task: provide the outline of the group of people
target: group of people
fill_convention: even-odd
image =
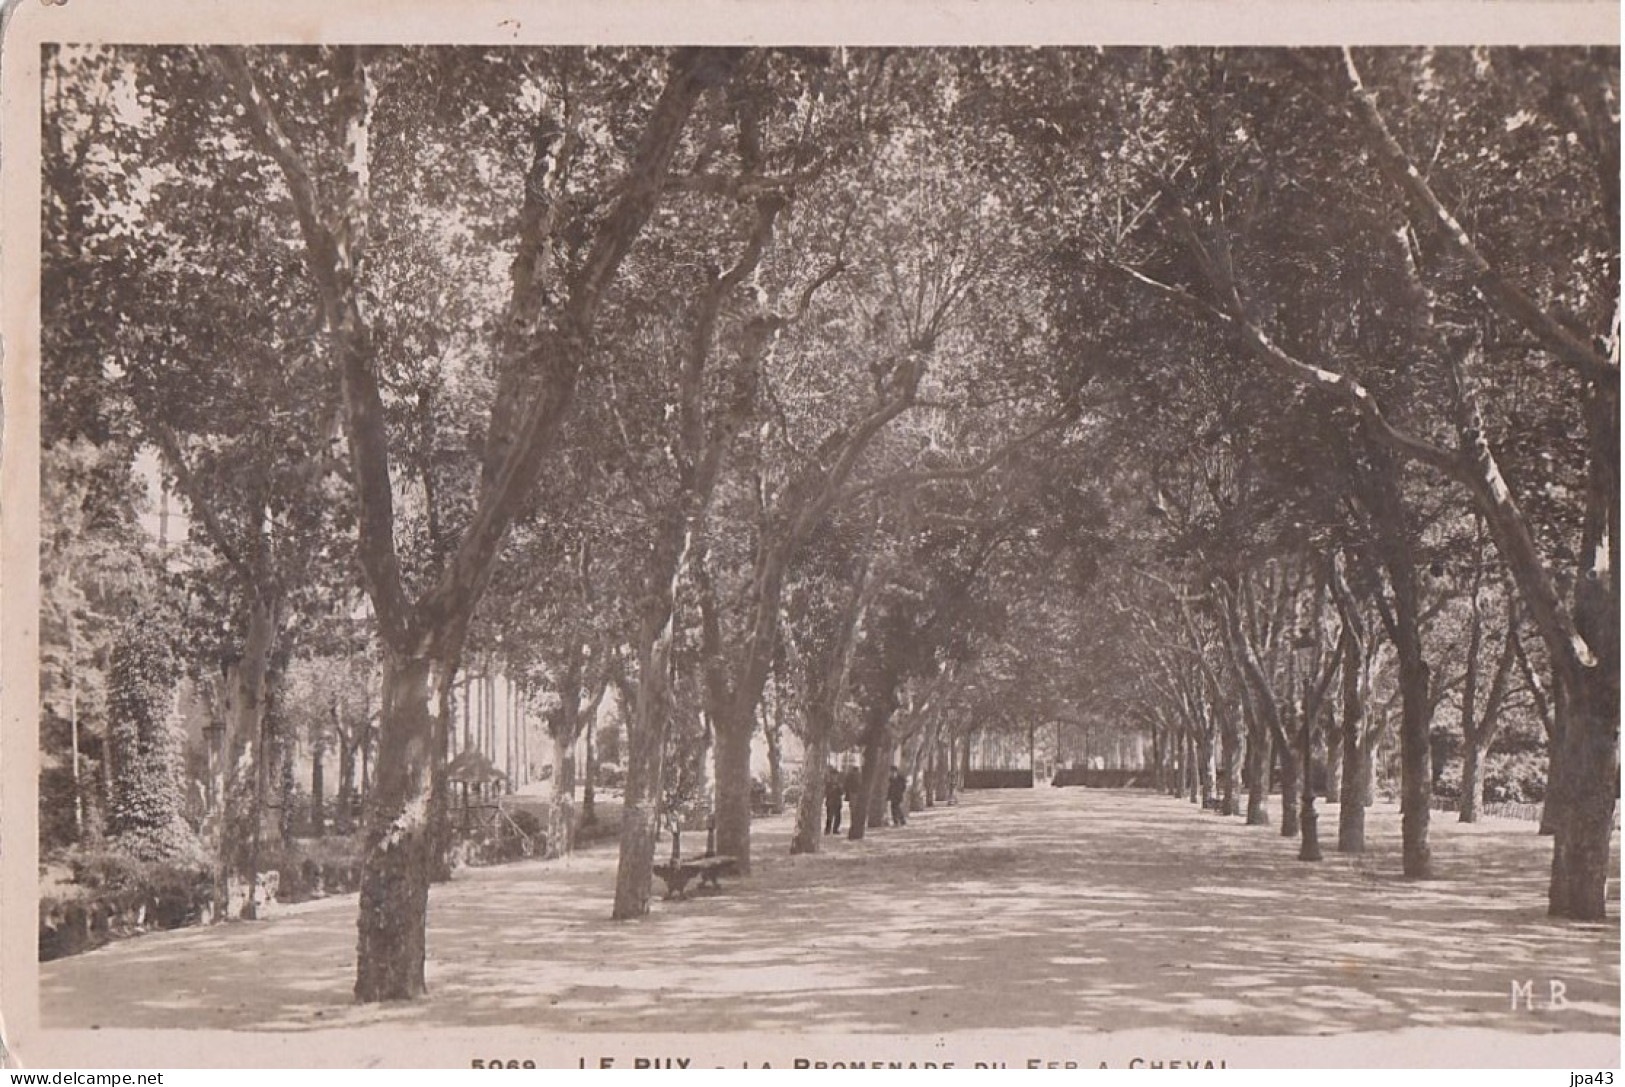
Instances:
[[[857,818],[858,802],[862,789],[862,773],[855,765],[843,773],[831,766],[826,771],[825,805],[826,818],[824,834],[840,834],[844,800],[852,804],[853,820]],[[891,826],[907,825],[906,810],[907,780],[895,764],[890,770],[887,786],[887,797],[890,809]]]

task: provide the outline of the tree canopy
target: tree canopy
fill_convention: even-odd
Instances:
[[[1549,909],[1559,917],[1600,917],[1618,774],[1619,85],[1617,52],[1567,49],[765,49],[61,46],[46,51],[42,380],[47,474],[45,713],[72,722],[73,801],[82,808],[80,718],[111,747],[179,766],[147,688],[219,673],[229,711],[226,763],[252,793],[254,817],[219,857],[258,856],[281,734],[376,759],[366,810],[357,997],[388,1000],[422,993],[427,884],[445,850],[446,759],[471,741],[470,669],[513,683],[515,705],[542,698],[560,766],[611,690],[628,731],[617,918],[645,913],[662,810],[695,803],[710,759],[717,849],[750,870],[753,738],[764,735],[778,771],[781,719],[804,750],[799,851],[815,851],[826,764],[838,750],[861,752],[866,794],[897,763],[933,803],[978,736],[1044,736],[1053,763],[1097,731],[1142,738],[1159,783],[1259,823],[1272,790],[1305,861],[1319,857],[1316,797],[1340,800],[1339,846],[1358,851],[1368,795],[1391,783],[1405,808],[1405,875],[1428,877],[1427,814],[1445,786],[1475,819],[1498,734],[1537,758],[1554,848]],[[187,514],[186,547],[151,553],[137,497],[153,477]],[[163,600],[181,633],[106,659],[126,618]],[[125,794],[113,791],[110,827],[129,823]]]

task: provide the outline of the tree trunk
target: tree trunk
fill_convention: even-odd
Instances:
[[[1461,780],[1461,791],[1458,804],[1459,823],[1475,823],[1479,820],[1483,791],[1482,768],[1483,752],[1476,736],[1464,740]]]
[[[273,849],[281,848],[292,834],[296,789],[294,770],[296,747],[292,724],[287,718],[284,700],[286,694],[281,682],[286,670],[286,660],[283,653],[272,659],[273,678],[270,682],[264,725],[266,750],[270,753],[266,764],[261,846],[268,840]]]
[[[936,805],[939,785],[938,765],[940,757],[940,745],[934,737],[925,749],[925,762],[922,772],[922,796],[924,808],[932,808]]]
[[[782,812],[784,789],[782,761],[782,723],[777,716],[777,698],[773,710],[764,709],[763,722],[763,731],[766,742],[769,771],[768,790],[770,810],[775,813]]]
[[[1567,718],[1562,727],[1562,771],[1548,907],[1552,916],[1589,921],[1604,919],[1612,824],[1619,787],[1620,658],[1619,645],[1620,492],[1619,405],[1617,385],[1596,381],[1586,393],[1588,448],[1587,514],[1582,545],[1584,563],[1574,589],[1575,624],[1594,658],[1589,667],[1571,661],[1565,668],[1569,693],[1559,703]],[[1617,325],[1610,354],[1616,375],[1620,363]]]
[[[359,798],[364,805],[372,790],[371,766],[372,760],[373,733],[370,719],[363,724],[359,741],[360,773],[360,781]]]
[[[1328,712],[1326,751],[1327,765],[1326,763],[1325,786],[1320,795],[1328,803],[1336,802],[1341,794],[1342,769],[1343,765],[1343,751],[1341,741],[1341,733],[1337,732],[1333,726]]]
[[[1556,825],[1554,795],[1558,788],[1560,767],[1559,714],[1553,705],[1554,697],[1561,696],[1559,691],[1550,692],[1534,669],[1515,629],[1511,633],[1515,658],[1546,735],[1548,762],[1545,793],[1538,833],[1543,836],[1554,835]]]
[[[1222,610],[1231,663],[1237,675],[1247,731],[1246,769],[1248,790],[1247,826],[1268,826],[1269,820],[1266,804],[1270,784],[1271,738],[1277,710],[1260,662],[1241,625],[1239,587],[1231,587]]]
[[[1248,791],[1246,821],[1247,826],[1268,826],[1270,821],[1266,801],[1269,783],[1269,746],[1267,736],[1262,729],[1249,722],[1247,747],[1245,762],[1248,778],[1247,787]]]
[[[1557,802],[1552,869],[1548,907],[1550,916],[1586,921],[1606,920],[1606,892],[1613,818],[1619,786],[1619,679],[1617,650],[1609,656],[1598,654],[1600,663],[1583,678],[1577,697],[1567,698],[1570,714],[1562,729],[1562,775],[1554,791]]]
[[[336,798],[335,829],[341,834],[349,834],[353,828],[353,809],[355,789],[355,749],[350,740],[348,731],[341,728],[338,732],[339,754],[339,784]]]
[[[246,920],[256,919],[254,886],[259,824],[264,814],[263,797],[269,783],[260,771],[265,769],[264,726],[271,659],[277,637],[278,619],[276,606],[257,599],[251,602],[241,657],[227,667],[228,704],[220,846],[217,916],[226,916],[228,885],[234,875],[245,883],[248,891],[239,916]],[[245,813],[239,805],[246,799],[250,808]]]
[[[644,916],[648,911],[659,815],[657,799],[648,795],[646,778],[653,768],[640,772],[636,786],[629,768],[619,844],[620,848],[612,919],[623,920]]]
[[[324,768],[326,749],[325,738],[319,737],[313,743],[312,749],[311,786],[311,832],[314,837],[322,837],[325,833],[325,808],[324,795],[325,791]]]
[[[444,735],[437,726],[438,707],[430,701],[436,670],[428,656],[406,656],[386,646],[384,662],[382,720],[377,775],[367,796],[358,929],[356,1000],[363,1002],[412,999],[426,992],[424,972],[427,901],[434,847],[431,814],[433,801],[437,742],[443,745]]]
[[[1306,716],[1302,730],[1302,806],[1300,815],[1301,843],[1299,859],[1305,861],[1321,861],[1323,857],[1318,836],[1318,817],[1315,807],[1316,798],[1313,783],[1313,759],[1314,741],[1312,716]]]
[[[1343,703],[1341,737],[1343,767],[1339,793],[1339,826],[1337,850],[1343,853],[1359,854],[1364,852],[1366,797],[1372,772],[1373,742],[1361,742],[1368,734],[1366,719],[1367,708],[1362,685],[1362,674],[1365,640],[1362,636],[1344,639],[1344,657],[1342,679]]]
[[[583,828],[592,826],[596,823],[595,794],[596,777],[598,772],[596,722],[589,722],[586,729],[586,740],[585,763],[582,785],[584,790],[579,820]]]
[[[258,729],[251,743],[252,748],[248,805],[246,816],[244,852],[241,875],[245,888],[245,899],[240,915],[243,920],[258,920],[258,888],[260,873],[260,858],[270,812],[268,803],[270,787],[272,753],[270,740],[271,722],[271,684],[267,678],[265,699],[259,716]]]
[[[1196,734],[1198,786],[1200,793],[1200,805],[1205,810],[1212,807],[1215,794],[1215,782],[1213,753],[1213,724],[1209,722],[1199,728]]]
[[[1164,744],[1162,731],[1153,718],[1148,722],[1150,735],[1153,788],[1159,792],[1167,790],[1167,776],[1163,748]],[[1087,770],[1087,754],[1084,758]]]
[[[1463,763],[1460,795],[1458,799],[1458,821],[1471,824],[1478,820],[1482,797],[1481,762],[1484,751],[1481,741],[1486,731],[1486,722],[1479,719],[1476,713],[1480,660],[1483,638],[1483,620],[1480,603],[1480,592],[1483,568],[1481,548],[1475,548],[1475,556],[1478,560],[1469,589],[1469,634],[1465,654],[1465,671],[1462,682],[1460,719],[1463,739]]]
[[[652,871],[658,828],[665,741],[670,707],[666,692],[666,652],[645,655],[648,664],[640,670],[637,699],[626,742],[626,768],[619,856],[612,919],[623,920],[646,915],[651,894]]]
[[[574,760],[572,750],[573,742],[557,732],[552,735],[554,771],[554,797],[573,797],[575,785]]]
[[[1358,854],[1364,852],[1366,796],[1372,771],[1371,750],[1362,750],[1357,740],[1344,735],[1344,767],[1339,796],[1339,821],[1337,851],[1344,853]]]
[[[1392,589],[1393,609],[1384,619],[1399,656],[1401,708],[1402,827],[1404,875],[1414,879],[1432,878],[1432,865],[1428,834],[1432,794],[1430,729],[1432,709],[1429,674],[1421,641],[1420,592],[1412,543],[1412,525],[1400,489],[1399,470],[1388,451],[1372,442],[1367,444],[1371,464],[1365,498],[1374,525],[1382,564]]]
[[[715,752],[716,837],[718,853],[735,858],[741,875],[748,875],[750,870],[751,777],[750,768],[751,741],[756,717],[753,712],[733,714],[731,721],[720,717],[714,721],[716,737]]]
[[[626,742],[626,771],[618,863],[612,919],[625,920],[646,915],[651,895],[652,869],[659,824],[665,743],[671,710],[668,676],[671,634],[668,611],[664,620],[658,615],[645,615],[646,646],[640,654],[639,680],[633,714],[629,717]],[[669,567],[672,593],[668,600],[675,597],[675,582],[682,565],[680,560]]]
[[[620,846],[612,919],[625,920],[646,915],[651,894],[652,867],[661,811],[665,748],[673,707],[671,667],[676,624],[675,608],[679,589],[689,562],[695,524],[681,503],[671,506],[663,515],[643,581],[639,612],[637,687],[632,713],[627,719],[626,768]]]
[[[1299,765],[1292,745],[1278,735],[1274,746],[1280,777],[1282,814],[1281,836],[1287,838],[1297,837],[1300,829],[1301,816],[1299,804],[1300,796]]]
[[[1164,721],[1161,731],[1163,736],[1164,756],[1167,767],[1167,776],[1166,791],[1171,797],[1179,798],[1183,796],[1184,773],[1183,736]]]
[[[1430,712],[1428,668],[1422,659],[1419,633],[1411,621],[1403,617],[1405,608],[1401,605],[1400,627],[1407,632],[1400,643],[1402,804],[1403,867],[1405,876],[1416,879],[1432,878],[1431,850],[1427,843],[1431,803],[1431,749],[1429,739]]]
[[[273,743],[276,754],[277,793],[276,818],[271,822],[276,831],[272,843],[279,848],[294,836],[296,827],[297,787],[295,767],[297,752],[295,738],[291,735],[291,723],[279,715],[273,722]]]
[[[1183,730],[1164,724],[1164,734],[1167,738],[1167,746],[1171,763],[1169,793],[1176,798],[1183,799],[1186,794],[1186,786],[1189,779],[1189,768],[1188,747]]]
[[[1227,701],[1220,711],[1220,750],[1219,783],[1220,813],[1226,816],[1236,816],[1239,812],[1240,732],[1233,701]]]
[[[907,781],[905,804],[905,811],[910,813],[920,811],[925,807],[922,757],[928,749],[930,739],[929,734],[919,738],[911,752],[904,755],[905,774]],[[1037,781],[1035,773],[1034,783],[1036,787]]]
[[[1564,727],[1569,715],[1566,695],[1561,685],[1554,684],[1552,695],[1553,714],[1547,732],[1548,765],[1546,790],[1539,833],[1544,836],[1554,836],[1561,821],[1561,806],[1568,793],[1566,766],[1567,750]]]
[[[825,817],[825,796],[827,768],[829,753],[829,733],[822,723],[812,719],[810,711],[805,731],[801,794],[797,804],[797,818],[789,850],[791,855],[819,853]]]
[[[890,758],[889,745],[884,745],[878,751],[872,776],[868,772],[868,760],[866,755],[866,811],[868,827],[874,829],[886,826],[888,813],[887,791],[889,786],[889,776]]]
[[[67,627],[68,649],[67,674],[69,689],[70,749],[74,823],[74,843],[83,844],[85,828],[83,787],[81,777],[80,752],[81,747],[78,703],[77,662],[77,621],[75,613],[70,603],[67,613]]]
[[[447,776],[448,766],[447,752],[456,716],[456,675],[460,665],[455,653],[447,663],[435,663],[431,667],[433,709],[430,741],[432,754],[430,761],[431,785],[429,851],[428,871],[431,882],[440,883],[449,882],[452,877],[452,856],[455,834],[452,818],[452,787]]]
[[[1187,729],[1185,736],[1184,752],[1187,763],[1186,777],[1187,799],[1193,804],[1200,806],[1203,796],[1205,773],[1201,763],[1196,727],[1192,726]]]
[[[714,657],[707,667],[707,698],[717,729],[716,771],[717,847],[720,853],[737,858],[742,874],[749,874],[751,814],[750,744],[759,705],[772,664],[785,569],[789,561],[790,547],[783,542],[764,542],[758,549],[752,572],[754,595],[748,629],[737,650],[729,655],[725,649],[713,594],[702,592],[705,641]]]
[[[1518,622],[1518,612],[1515,600],[1508,606],[1505,637],[1481,711],[1475,714],[1469,708],[1475,701],[1475,691],[1464,687],[1462,717],[1464,740],[1463,766],[1459,816],[1461,822],[1477,822],[1482,804],[1483,784],[1483,766],[1499,729],[1503,705],[1517,651],[1515,629]],[[1476,666],[1469,663],[1467,682],[1476,683]],[[1475,626],[1477,622],[1477,611],[1475,603]]]
[[[865,740],[862,750],[862,768],[858,788],[850,794],[850,824],[848,830],[848,839],[853,842],[862,840],[874,814],[873,798],[877,779],[884,780],[878,768],[882,758],[883,739],[877,737]],[[884,731],[882,726],[877,730],[871,727],[871,731]]]
[[[576,784],[574,747],[583,725],[581,709],[585,655],[583,644],[578,638],[571,641],[567,662],[557,685],[558,705],[549,716],[548,726],[554,745],[554,796],[573,797]]]

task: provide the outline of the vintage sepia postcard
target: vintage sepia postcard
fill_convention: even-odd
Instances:
[[[1619,683],[1620,67],[1614,2],[1040,2],[370,3],[24,0],[8,7],[3,49],[3,653],[0,657],[0,1054],[11,1067],[910,1068],[1619,1067],[1620,1050]]]

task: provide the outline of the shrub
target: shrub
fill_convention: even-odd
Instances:
[[[1490,802],[1539,803],[1544,801],[1549,761],[1543,752],[1526,750],[1504,755],[1493,754],[1486,760],[1484,798]]]
[[[114,939],[154,929],[169,929],[197,923],[211,916],[214,887],[212,872],[202,864],[141,860],[118,849],[71,850],[63,859],[73,876],[73,884],[59,886],[40,898],[39,954],[42,962],[93,948]]]
[[[541,818],[532,811],[524,808],[519,808],[510,812],[510,816],[521,831],[533,838],[537,837],[543,833],[544,827]]]
[[[621,757],[621,739],[620,730],[613,725],[606,725],[597,731],[597,751],[601,764],[619,764]]]
[[[359,838],[355,836],[326,836],[319,839],[290,839],[280,847],[261,851],[258,867],[260,874],[278,873],[275,900],[285,903],[299,902],[331,894],[347,893],[359,888],[362,859]]]
[[[52,871],[53,876],[64,866],[71,881],[41,879],[39,954],[42,962],[92,949],[110,941],[146,932],[209,922],[214,919],[215,870],[199,855],[182,862],[143,860],[117,847],[66,851]],[[293,839],[281,846],[261,850],[258,871],[279,902],[290,903],[327,895],[353,892],[359,887],[362,859],[357,837],[331,836],[320,839]]]
[[[1462,765],[1459,759],[1452,759],[1439,770],[1433,782],[1433,795],[1437,800],[1455,802],[1459,800],[1462,790]]]
[[[1539,803],[1544,800],[1548,765],[1544,752],[1527,750],[1504,754],[1493,752],[1487,756],[1481,768],[1484,802]],[[1454,802],[1459,800],[1462,790],[1462,762],[1453,758],[1440,771],[1434,783],[1434,795],[1441,800]]]

